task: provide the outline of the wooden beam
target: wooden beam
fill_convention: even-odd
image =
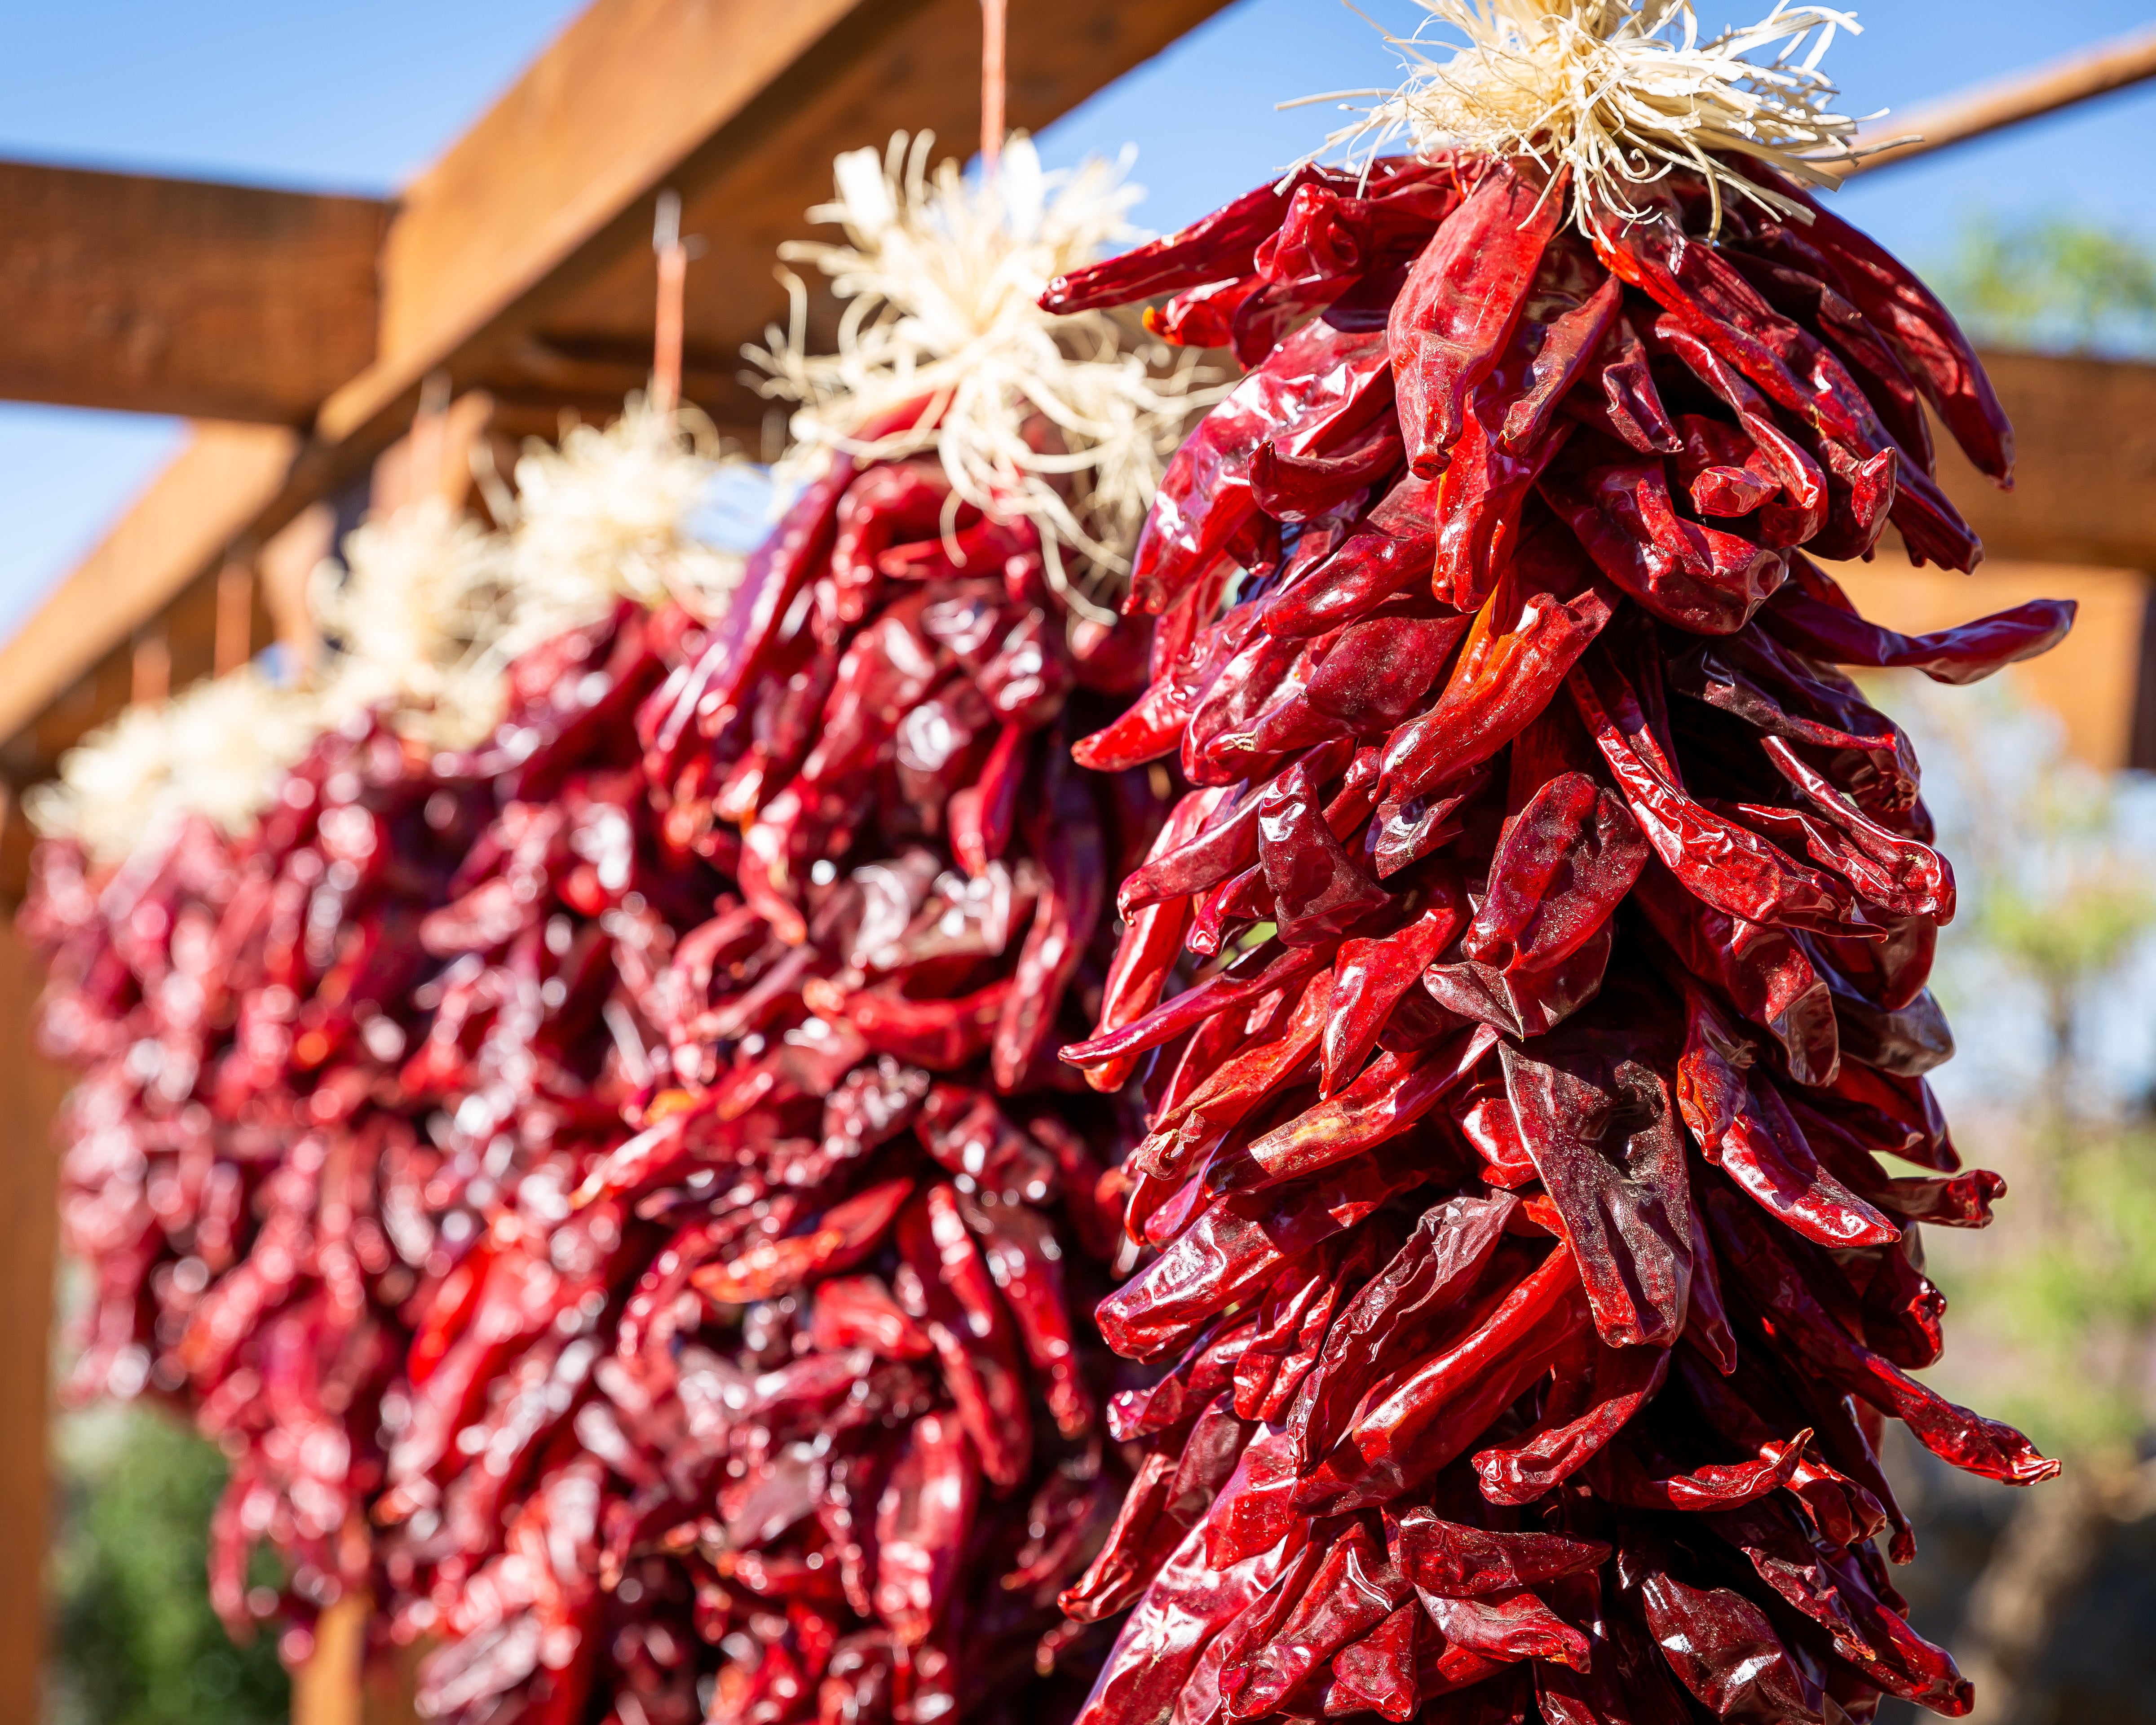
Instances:
[[[2015,431],[2017,457],[2015,489],[2003,493],[1981,478],[1946,437],[1940,437],[1940,480],[1994,557],[2156,572],[2156,365],[2014,352],[1988,352],[1982,357]]]
[[[59,692],[244,537],[259,543],[316,501],[350,485],[404,429],[430,372],[521,404],[549,396],[582,398],[603,372],[611,388],[642,372],[594,358],[634,352],[650,331],[650,200],[661,186],[680,188],[715,253],[691,273],[690,342],[723,367],[691,374],[691,393],[724,422],[753,428],[762,407],[730,381],[733,355],[783,303],[770,275],[778,239],[800,233],[806,208],[828,198],[833,151],[922,126],[965,141],[977,127],[979,14],[976,0],[803,0],[778,8],[757,0],[597,0],[492,110],[398,201],[382,250],[380,338],[373,360],[331,394],[297,449],[223,453],[248,470],[220,477],[193,452],[144,500],[180,531],[139,531],[136,511],[0,655],[0,740],[11,739]],[[1009,54],[1012,123],[1040,127],[1216,12],[1223,0],[1069,0],[1059,8],[1022,8],[1012,21]],[[264,495],[263,477],[281,460],[286,470]]]
[[[1859,171],[1871,171],[1926,155],[2139,83],[2156,77],[2156,26],[2068,55],[2033,69],[1972,88],[1938,101],[1922,105],[1863,129],[1859,143],[1881,146],[1862,160]]]
[[[904,18],[892,19],[892,5],[857,5],[848,26],[811,57],[814,79],[797,78],[710,137],[660,182],[681,191],[683,231],[701,236],[706,249],[688,274],[686,327],[692,349],[726,360],[720,392],[691,376],[690,395],[725,424],[757,425],[767,406],[739,385],[739,350],[788,310],[773,270],[779,243],[806,234],[805,210],[831,198],[831,158],[840,149],[884,146],[896,130],[933,131],[942,153],[968,157],[978,134],[980,17],[978,0],[916,0]],[[1217,11],[1219,0],[1167,0],[1147,8],[1123,0],[1070,0],[1061,7],[1016,6],[1009,13],[1007,54],[1010,124],[1036,131]],[[557,352],[577,352],[603,342],[649,350],[653,275],[649,199],[639,199],[514,313],[534,320],[541,337]],[[506,394],[506,379],[488,383]]]
[[[408,418],[422,377],[446,367],[459,387],[507,390],[547,380],[524,375],[535,331],[561,334],[563,353],[583,334],[649,341],[652,197],[668,186],[684,195],[686,220],[713,249],[690,273],[690,341],[729,359],[783,302],[771,279],[777,241],[801,233],[806,208],[829,198],[833,153],[906,129],[932,129],[964,150],[978,124],[980,13],[975,0],[803,0],[780,8],[754,0],[597,0],[488,115],[403,197],[385,248],[382,337],[376,362],[324,403],[311,458],[333,468],[369,455]],[[1044,126],[1219,10],[1224,0],[1067,0],[1060,8],[1023,8],[1012,22],[1009,57],[1013,124]],[[739,403],[721,402],[722,417],[739,417]]]
[[[372,359],[377,312],[377,259],[387,224],[388,207],[372,200],[158,177],[0,162],[0,398],[232,420],[305,424],[327,395]]]
[[[0,649],[0,737],[13,738],[119,644],[154,618],[192,582],[223,564],[228,551],[283,486],[299,444],[298,434],[284,428],[209,423],[197,426],[192,441],[131,506],[105,540]]]

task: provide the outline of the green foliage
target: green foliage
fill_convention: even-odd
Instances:
[[[2156,896],[2138,880],[2102,879],[2080,881],[2064,901],[2035,896],[2010,883],[1986,894],[1978,926],[1980,933],[2006,960],[2049,990],[2082,991],[2117,963],[2156,919]]]
[[[1955,1306],[1941,1388],[2017,1424],[2051,1452],[2071,1455],[2132,1445],[2151,1425],[2143,1363],[2156,1313],[2156,1124],[2087,1053],[2088,1029],[2115,999],[2122,973],[2156,926],[2156,897],[2145,846],[2147,787],[2074,765],[2002,684],[1982,691],[1905,690],[1943,811],[1943,845],[1958,860],[1963,912],[1942,941],[1943,986],[1964,999],[2020,983],[2034,993],[2025,1043],[2038,1058],[1997,1113],[1965,1117],[1963,1147],[1974,1163],[2005,1168],[2012,1188],[1988,1234],[1925,1230],[1934,1276]]]
[[[276,1725],[289,1715],[289,1683],[266,1635],[246,1647],[234,1647],[208,1604],[205,1568],[208,1524],[227,1475],[226,1464],[216,1447],[154,1409],[105,1408],[60,1423],[58,1462],[64,1490],[63,1517],[53,1560],[55,1650],[54,1725]]]
[[[2050,1147],[2047,1214],[2038,1225],[2025,1217],[2013,1250],[1960,1266],[1945,1280],[1955,1304],[1954,1329],[1962,1345],[2004,1344],[2015,1368],[1986,1399],[1986,1409],[2022,1426],[2050,1450],[2071,1455],[2132,1444],[2148,1426],[2148,1416],[2138,1371],[2150,1325],[2156,1322],[2156,1134],[2144,1129],[2104,1132],[2082,1127]]]
[[[1968,222],[1953,257],[1932,275],[1934,285],[1978,341],[2046,351],[2156,356],[2156,249],[2137,237],[2064,215],[2008,222],[1984,214]]]

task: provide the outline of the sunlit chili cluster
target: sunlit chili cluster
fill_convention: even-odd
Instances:
[[[606,1332],[608,1353],[575,1430],[600,1489],[596,1571],[622,1600],[666,1558],[693,1589],[695,1630],[724,1654],[706,1704],[721,1720],[917,1720],[1077,1704],[1088,1651],[1054,1605],[1095,1549],[1127,1481],[1098,1412],[1127,1375],[1086,1320],[1117,1250],[1116,1210],[1098,1196],[1119,1142],[1116,1108],[1068,1079],[1055,1051],[1084,1022],[1065,999],[1090,969],[1095,989],[1111,942],[1102,914],[1110,873],[1145,850],[1162,815],[1148,774],[1091,778],[1069,767],[1065,704],[1111,712],[1086,686],[1130,689],[1142,667],[1117,632],[1070,629],[1028,535],[956,504],[932,460],[854,467],[844,457],[803,495],[756,558],[706,647],[648,700],[638,735],[666,842],[738,851],[739,897],[652,954],[632,992],[654,1070],[631,1114],[640,1132],[587,1170],[568,1202],[578,1217],[613,1210],[658,1231]]]
[[[422,1707],[476,1720],[521,1702],[551,1717],[676,1719],[937,1718],[994,1694],[1015,1704],[1064,1651],[1055,1597],[1081,1571],[1126,1483],[1096,1414],[1120,1369],[1085,1320],[1117,1247],[1114,1213],[1096,1208],[1117,1122],[1106,1101],[1060,1096],[1055,1046],[1083,1024],[1060,1006],[1100,932],[1107,870],[1149,842],[1159,816],[1147,777],[1088,782],[1066,766],[1063,709],[1081,680],[1114,679],[1121,636],[1095,630],[1078,657],[1022,534],[956,510],[932,463],[851,468],[843,459],[795,505],[710,629],[631,623],[616,641],[575,771],[524,772],[424,940],[447,965],[431,1047],[463,1078],[454,1135],[512,1171],[467,1276],[421,1323],[404,1400],[391,1399],[386,1568],[402,1592],[398,1631],[450,1639],[422,1668]],[[531,1145],[532,1105],[555,1102],[541,1034],[548,991],[622,1087],[588,1132],[562,1096],[552,1139]],[[492,988],[506,1004],[473,1055],[459,994]],[[517,668],[533,691],[576,687],[580,667],[538,656]],[[714,864],[742,884],[714,895]]]
[[[1984,472],[2007,476],[2011,438],[1977,361],[1940,304],[1886,253],[1777,179],[1809,223],[1724,198],[1680,173],[1649,189],[1650,219],[1582,238],[1532,162],[1460,157],[1301,171],[1178,234],[1055,284],[1043,303],[1065,310],[1172,295],[1147,321],[1180,341],[1231,346],[1250,370],[1170,468],[1137,554],[1131,607],[1158,616],[1150,686],[1075,757],[1100,772],[1173,761],[1189,788],[1119,898],[1127,922],[1094,1036],[1064,1055],[1105,1089],[1142,1074],[1151,1131],[1126,1163],[1127,1235],[1158,1252],[1098,1309],[1107,1343],[1167,1375],[1116,1408],[1117,1435],[1148,1450],[1108,1544],[1065,1605],[1081,1621],[1135,1605],[1081,1718],[1088,1725],[1265,1717],[1581,1720],[1869,1718],[1882,1693],[1965,1712],[1969,1686],[1912,1630],[1870,1538],[1913,1547],[1877,1457],[1886,1415],[1956,1466],[2018,1484],[2056,1471],[2017,1433],[1948,1403],[1907,1374],[1938,1358],[1943,1299],[1923,1273],[1918,1224],[1982,1226],[2002,1182],[1963,1172],[1924,1076],[1951,1048],[1925,978],[1953,900],[1906,739],[1840,668],[1903,666],[1961,683],[2055,643],[2071,608],[2047,603],[1915,639],[1869,625],[1814,561],[1868,557],[1891,523],[1912,556],[1967,569],[1979,547],[1933,480],[1927,402]]]
[[[289,1656],[305,1656],[315,1612],[367,1579],[366,1503],[383,1478],[376,1413],[403,1362],[410,1312],[424,1306],[481,1225],[450,1203],[443,1150],[429,1136],[429,1106],[403,1075],[426,1016],[412,993],[429,967],[417,931],[486,816],[485,786],[434,775],[395,734],[366,720],[319,739],[251,838],[236,844],[202,819],[114,868],[91,871],[79,846],[43,845],[20,927],[52,957],[40,1040],[45,1054],[84,1070],[63,1112],[62,1214],[67,1248],[90,1271],[80,1351],[64,1389],[71,1399],[148,1391],[185,1405],[233,1460],[233,1475],[212,1530],[211,1595],[229,1624],[283,1618]],[[249,1558],[265,1545],[282,1560],[257,1575]]]
[[[867,466],[841,459],[799,499],[717,619],[629,605],[516,661],[506,717],[477,748],[433,754],[373,724],[324,738],[254,838],[235,845],[196,822],[172,846],[91,878],[77,849],[45,847],[28,926],[56,955],[46,1044],[90,1072],[69,1106],[69,1238],[98,1285],[78,1381],[89,1391],[151,1387],[187,1407],[236,1458],[215,1566],[219,1602],[236,1623],[280,1612],[296,1625],[344,1589],[369,1589],[388,1640],[423,1645],[422,1710],[460,1719],[938,1719],[961,1704],[1032,1705],[1106,1644],[1063,1623],[1054,1600],[1083,1570],[1128,1481],[1098,1410],[1130,1375],[1086,1320],[1120,1247],[1108,1178],[1122,1122],[1055,1058],[1091,1012],[1064,999],[1112,950],[1105,894],[1151,842],[1164,810],[1152,774],[1081,775],[1067,747],[1143,677],[1132,629],[1075,624],[1050,593],[1031,532],[957,505],[932,459]],[[259,1543],[290,1583],[247,1594],[249,1552]]]

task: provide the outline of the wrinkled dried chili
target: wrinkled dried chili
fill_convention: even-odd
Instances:
[[[1104,1087],[1137,1073],[1152,1110],[1125,1215],[1140,1267],[1100,1312],[1111,1346],[1166,1365],[1174,1392],[1116,1410],[1147,1455],[1108,1544],[1065,1609],[1135,1606],[1081,1717],[1085,1725],[1337,1715],[1586,1720],[1689,1716],[1688,1696],[1723,1717],[1866,1717],[1882,1693],[1964,1712],[1969,1686],[1907,1624],[1867,1541],[1885,1523],[1912,1547],[1873,1453],[1882,1414],[1958,1466],[2020,1484],[2056,1471],[2018,1434],[1946,1402],[1907,1375],[1937,1357],[1941,1297],[1921,1271],[1917,1223],[1981,1225],[2001,1183],[1958,1168],[1922,1075],[1952,1050],[1923,975],[1953,899],[1905,739],[1839,667],[1902,665],[1966,682],[2052,644],[2072,616],[2051,601],[1914,640],[1864,624],[1814,554],[1865,555],[1890,520],[1913,557],[1970,567],[1976,542],[1934,485],[1916,394],[1933,401],[1975,462],[2001,477],[2011,443],[1976,360],[1937,302],[1885,254],[1839,224],[1707,198],[1697,175],[1672,172],[1634,219],[1559,234],[1567,193],[1536,166],[1451,159],[1457,206],[1424,208],[1410,268],[1364,274],[1352,248],[1301,290],[1318,321],[1254,363],[1292,380],[1329,341],[1386,349],[1399,453],[1303,520],[1234,487],[1194,488],[1147,526],[1160,579],[1132,595],[1178,646],[1128,716],[1077,747],[1103,767],[1173,757],[1192,784],[1158,853],[1124,886],[1123,984],[1069,1060]],[[1249,303],[1317,181],[1234,207],[1240,250],[1212,245],[1228,215],[1055,287],[1060,305],[1106,305],[1173,284],[1192,304]],[[1193,434],[1212,472],[1256,472],[1309,412],[1302,395],[1245,388]],[[1879,1154],[1915,1158],[1942,1178],[1892,1178]],[[1314,703],[1320,680],[1367,698]]]

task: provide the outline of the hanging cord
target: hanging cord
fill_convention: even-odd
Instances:
[[[983,180],[993,180],[998,170],[1002,144],[1006,135],[1007,68],[1007,0],[981,0],[983,20],[981,158]],[[1104,626],[1113,623],[1117,614],[1094,604],[1070,582],[1054,536],[1045,535],[1042,542],[1044,572],[1050,584],[1070,608],[1073,622],[1081,619]]]
[[[131,705],[140,706],[163,703],[171,693],[172,663],[168,640],[162,627],[155,626],[137,635],[133,644],[131,663]]]
[[[1006,129],[1006,0],[981,0],[983,13],[982,107],[981,156],[984,176],[993,176],[997,169]]]
[[[415,506],[440,494],[448,439],[447,419],[452,398],[451,379],[445,371],[436,369],[424,378],[407,442],[406,471],[403,496],[397,507]]]
[[[213,675],[222,676],[239,669],[252,657],[252,634],[255,581],[251,563],[236,557],[223,565],[216,579],[213,660]]]
[[[657,259],[657,291],[654,335],[654,352],[650,395],[651,407],[661,415],[671,414],[680,404],[682,387],[685,274],[690,251],[680,234],[681,202],[678,193],[670,188],[660,192],[657,199],[653,244]]]

